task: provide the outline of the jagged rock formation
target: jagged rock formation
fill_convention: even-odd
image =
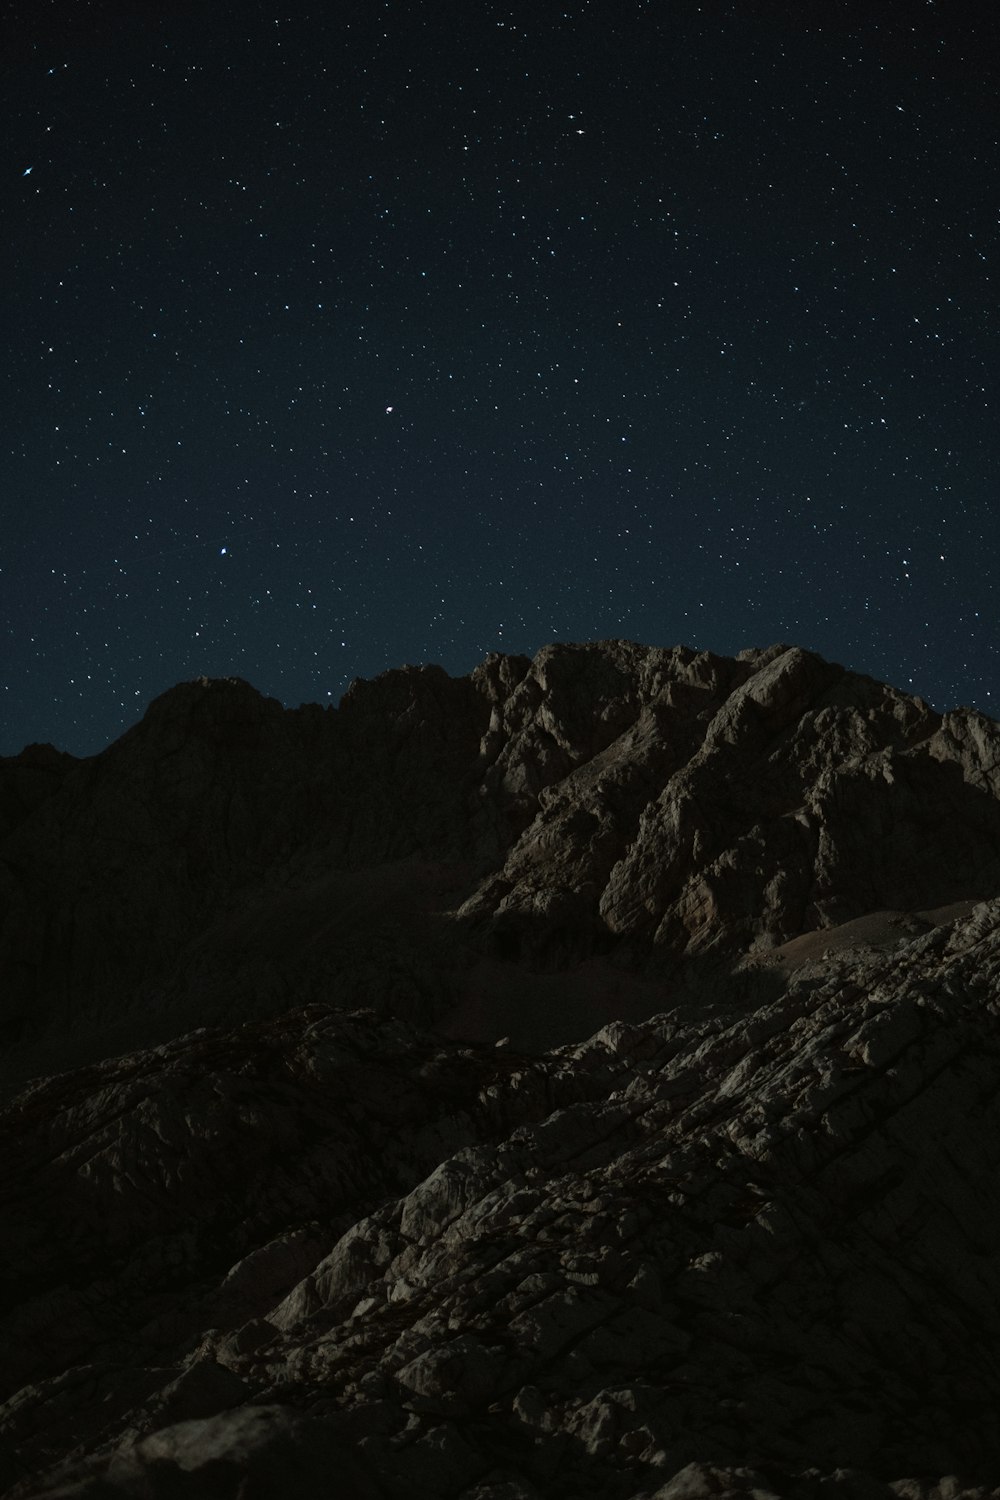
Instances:
[[[798,971],[782,994],[748,1013],[676,1014],[605,1028],[589,1040],[537,1058],[441,1044],[398,1022],[316,1006],[228,1034],[208,1033],[32,1086],[6,1111],[7,1231],[21,1265],[3,1320],[5,1383],[17,1392],[1,1412],[12,1497],[328,1495],[331,1473],[353,1473],[344,1494],[437,1500],[596,1496],[673,1500],[722,1493],[921,1497],[995,1493],[1000,1467],[995,1175],[1000,1165],[1000,900],[888,951],[860,948]]]
[[[964,712],[942,720],[922,703],[795,649],[774,648],[730,661],[678,652],[649,652],[621,646],[588,659],[583,670],[570,652],[542,653],[495,714],[494,742],[503,746],[484,786],[501,788],[532,822],[508,852],[501,871],[466,903],[465,911],[492,915],[496,929],[550,941],[556,924],[593,933],[597,918],[609,936],[641,935],[674,954],[765,947],[880,907],[934,906],[992,888],[998,867],[997,732],[992,722]]]
[[[15,1080],[181,1034],[193,1026],[261,1018],[310,999],[375,1007],[419,1021],[479,1013],[485,961],[561,973],[603,954],[622,972],[672,981],[879,909],[928,909],[1000,890],[1000,730],[969,710],[940,717],[921,702],[792,647],[747,652],[735,659],[609,642],[588,646],[550,646],[531,660],[494,655],[466,679],[452,680],[438,668],[405,668],[353,687],[339,708],[286,711],[238,680],[182,684],[154,702],[141,723],[103,754],[81,763],[41,746],[0,764],[0,1079]],[[562,1014],[542,1040],[573,1034],[572,988],[555,986]]]
[[[694,1500],[714,1494],[874,1497],[984,1496],[999,1485],[995,1175],[999,1159],[1000,726],[967,710],[948,715],[793,647],[747,652],[735,659],[609,642],[489,659],[465,680],[410,667],[353,688],[338,710],[285,710],[239,681],[191,683],[170,691],[108,752],[82,763],[43,746],[0,764],[0,990],[8,1086],[42,1072],[3,1109],[0,1480],[18,1500],[327,1496],[335,1474],[344,1493],[390,1500],[534,1500],[592,1494],[614,1500]]]

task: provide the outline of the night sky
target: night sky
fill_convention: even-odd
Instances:
[[[287,704],[337,701],[352,678],[429,660],[462,674],[493,650],[533,652],[548,641],[617,637],[724,652],[787,640],[921,695],[941,710],[962,703],[1000,713],[996,374],[998,370],[998,6],[946,0],[628,3],[420,3],[44,3],[8,4],[2,45],[2,280],[6,325],[0,433],[0,753],[38,739],[82,755],[101,750],[177,680],[237,674]]]

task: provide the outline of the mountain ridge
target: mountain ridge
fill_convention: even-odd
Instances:
[[[492,655],[466,678],[451,679],[439,667],[403,668],[352,686],[339,707],[286,710],[239,679],[199,679],[158,696],[138,724],[99,756],[76,763],[37,748],[0,764],[0,1027],[7,1079],[62,1065],[48,1047],[78,1032],[91,1057],[102,1025],[114,1051],[126,1012],[139,1017],[123,1044],[142,1041],[142,1011],[159,1020],[158,1040],[217,1017],[206,994],[206,966],[217,993],[220,954],[238,976],[246,1020],[337,978],[334,949],[370,931],[386,951],[368,958],[372,1000],[410,984],[410,1015],[435,1020],[465,1001],[463,976],[479,957],[555,972],[608,955],[620,970],[676,975],[738,958],[881,909],[922,910],[989,895],[1000,877],[1000,730],[972,710],[938,716],[921,702],[790,646],[748,651],[736,657],[611,642],[546,647],[533,658]],[[255,973],[231,951],[254,927]],[[432,978],[415,952],[436,931]],[[262,935],[276,916],[284,928],[270,952]],[[309,944],[318,956],[313,971],[300,955]]]
[[[753,649],[733,658],[613,640],[489,658],[465,678],[411,666],[353,686],[338,708],[285,709],[239,679],[202,679],[167,690],[117,743],[81,762],[41,746],[0,762],[0,1021],[3,1027],[0,1487],[15,1500],[262,1500],[343,1492],[376,1500],[702,1500],[714,1495],[785,1495],[810,1500],[981,1500],[1000,1491],[994,1340],[1000,1262],[991,1184],[1000,1165],[1000,725],[968,709],[949,714],[793,646]]]

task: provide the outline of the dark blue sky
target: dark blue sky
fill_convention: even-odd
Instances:
[[[997,611],[998,130],[997,21],[988,7],[955,3],[583,3],[226,4],[23,4],[6,7],[2,277],[8,316],[0,473],[0,753],[43,739],[79,754],[100,750],[178,679],[237,674],[287,703],[336,701],[349,681],[410,660],[467,672],[486,652],[613,636],[724,651],[785,639],[949,706],[964,702],[995,712],[1000,639]]]

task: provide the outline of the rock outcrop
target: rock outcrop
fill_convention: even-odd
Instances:
[[[589,696],[577,695],[574,657],[561,647],[542,652],[498,713],[493,738],[504,745],[483,785],[509,793],[532,819],[507,854],[501,869],[470,898],[464,910],[489,917],[510,951],[549,944],[560,928],[585,934],[584,943],[639,935],[669,955],[726,954],[775,945],[805,931],[831,926],[879,907],[928,907],[993,890],[1000,839],[996,788],[997,728],[979,715],[962,713],[942,719],[920,702],[793,648],[745,654],[734,662],[682,652],[651,652],[617,643],[598,657],[601,672],[579,674]],[[580,697],[594,706],[589,735],[578,725]]]
[[[592,1494],[626,1500],[744,1494],[916,1497],[993,1494],[1000,1475],[997,1260],[993,1183],[1000,1165],[1000,900],[888,949],[857,947],[798,970],[780,994],[748,1011],[669,1013],[536,1057],[443,1044],[399,1022],[315,1006],[227,1034],[209,1032],[30,1087],[5,1111],[5,1219],[10,1275],[1,1342],[9,1397],[0,1417],[12,1498],[326,1495],[333,1471],[351,1495],[447,1500]]]
[[[877,909],[928,909],[1000,890],[1000,729],[971,711],[940,717],[919,701],[792,647],[746,652],[736,659],[615,642],[552,646],[529,658],[494,656],[462,680],[434,668],[404,668],[351,688],[339,708],[286,710],[236,679],[182,684],[153,703],[141,723],[101,755],[79,763],[42,746],[0,763],[0,1078],[11,1082],[182,1034],[196,1025],[249,1021],[311,999],[374,1007],[423,1023],[465,1010],[480,960],[563,974],[596,957],[672,984]]]
[[[337,710],[285,710],[240,681],[186,683],[163,696],[122,740],[86,762],[38,746],[0,764],[0,986],[7,1102],[0,1111],[0,1491],[17,1500],[264,1500],[344,1494],[377,1500],[694,1500],[717,1495],[953,1500],[1000,1494],[997,1229],[992,1187],[1000,1157],[1000,726],[968,710],[949,714],[792,647],[729,658],[608,642],[490,659],[464,680],[412,667],[354,686]]]

